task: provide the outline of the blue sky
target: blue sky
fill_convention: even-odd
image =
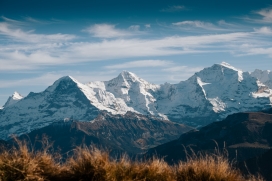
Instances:
[[[4,104],[8,97],[16,90],[25,97],[30,91],[37,92],[42,91],[61,76],[70,75],[82,82],[98,80],[108,80],[115,77],[123,70],[131,71],[150,82],[158,84],[166,82],[175,83],[185,80],[196,72],[215,63],[226,62],[245,71],[252,71],[256,68],[261,69],[272,69],[272,0],[239,0],[231,1],[211,0],[207,1],[199,0],[170,0],[166,1],[154,0],[121,0],[117,1],[111,0],[80,0],[76,1],[68,0],[23,0],[0,0],[0,105]]]

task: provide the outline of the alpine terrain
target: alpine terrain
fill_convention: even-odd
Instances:
[[[271,107],[272,97],[272,89],[265,83],[269,83],[268,79],[257,76],[254,73],[244,72],[235,68],[228,64],[223,62],[204,69],[196,73],[187,80],[174,84],[167,83],[160,85],[152,84],[142,79],[130,72],[124,71],[115,78],[108,81],[96,81],[83,84],[70,76],[63,77],[56,81],[44,91],[39,93],[30,93],[24,98],[13,95],[8,101],[0,112],[0,125],[2,128],[0,132],[0,139],[8,140],[11,134],[21,135],[49,125],[55,122],[72,119],[82,122],[88,122],[93,120],[98,116],[101,111],[106,111],[114,115],[123,115],[130,111],[138,114],[149,115],[162,119],[184,124],[194,127],[201,127],[215,121],[224,119],[227,115],[243,111],[259,111]]]

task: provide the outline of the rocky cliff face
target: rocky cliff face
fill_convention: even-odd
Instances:
[[[176,84],[168,84],[156,85],[149,83],[130,72],[124,71],[115,78],[109,81],[100,81],[83,84],[69,76],[59,79],[51,86],[41,93],[30,93],[29,95],[17,102],[0,110],[0,125],[3,129],[0,132],[0,138],[7,140],[10,134],[19,134],[27,133],[35,129],[39,129],[56,121],[72,118],[82,121],[89,121],[93,119],[102,111],[107,111],[115,115],[119,114],[122,115],[129,111],[145,115],[150,115],[195,127],[200,127],[208,124],[212,122],[221,120],[230,114],[242,111],[258,111],[271,107],[272,97],[272,91],[256,78],[247,73],[233,67],[226,63],[214,65],[196,73],[187,80]]]

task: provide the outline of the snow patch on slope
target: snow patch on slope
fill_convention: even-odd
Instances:
[[[216,97],[217,98],[210,98],[208,99],[213,106],[214,113],[215,112],[217,113],[225,111],[226,105],[220,98]]]
[[[206,93],[203,87],[205,85],[207,85],[211,83],[206,83],[202,82],[200,77],[197,77],[197,81],[200,86],[201,87],[203,92],[205,96],[206,99]]]

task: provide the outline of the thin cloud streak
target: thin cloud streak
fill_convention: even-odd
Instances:
[[[27,16],[23,18],[29,23],[36,24],[41,24],[46,25],[56,23],[63,23],[64,21],[52,19],[47,21],[33,18],[29,16]]]
[[[173,12],[177,12],[182,11],[186,9],[185,6],[177,5],[173,5],[175,6],[168,6],[168,7],[161,10],[161,12],[168,12],[172,13]]]
[[[213,23],[196,20],[194,21],[183,21],[172,23],[172,25],[181,29],[185,29],[192,30],[202,29],[201,32],[204,28],[204,30],[215,31],[232,31],[238,28],[237,27],[237,26],[233,24],[227,22],[223,20],[218,21],[217,24],[213,24]]]
[[[177,72],[181,73],[179,72],[186,73],[184,72],[188,73],[192,73],[197,72],[203,69],[202,67],[193,67],[193,68],[186,66],[174,66],[167,68],[163,69],[163,71],[168,72]]]
[[[183,21],[181,22],[172,23],[172,25],[183,27],[184,26],[192,26],[197,28],[210,29],[218,29],[211,23],[200,21]]]
[[[93,37],[104,38],[115,38],[132,36],[139,35],[139,30],[140,26],[138,25],[133,25],[128,28],[128,30],[118,29],[114,27],[117,25],[105,24],[95,24],[83,30],[84,31],[90,33]]]
[[[11,24],[5,22],[1,22],[3,23],[0,23],[0,35],[3,35],[8,37],[12,39],[13,41],[18,42],[38,43],[43,42],[52,42],[67,41],[75,39],[76,37],[75,35],[63,34],[60,33],[56,34],[48,34],[50,35],[42,34],[37,34],[33,33],[34,31],[35,30],[29,31],[27,32],[17,28],[13,28]]]
[[[272,29],[269,27],[265,27],[267,26],[259,28],[254,28],[254,31],[257,33],[261,34],[268,35],[272,34]]]
[[[122,64],[118,64],[106,66],[103,68],[110,69],[121,69],[132,68],[149,67],[163,67],[168,66],[173,64],[174,63],[170,61],[160,60],[139,60],[135,61],[127,62]]]
[[[61,77],[61,75],[59,74],[54,74],[48,73],[38,77],[25,79],[14,80],[10,81],[12,80],[5,81],[7,80],[0,80],[0,88],[17,87],[26,86],[48,86],[52,84],[53,84],[53,82]]]
[[[257,55],[266,55],[270,57],[271,59],[272,57],[272,47],[267,47],[269,48],[253,48],[245,49],[244,52],[246,52],[238,55],[238,56],[242,56]]]
[[[271,24],[272,22],[272,7],[268,7],[266,8],[254,11],[252,11],[252,14],[255,14],[255,16],[248,16],[241,17],[239,18],[249,22],[253,23],[266,24]],[[258,17],[256,17],[257,14]]]
[[[255,13],[261,15],[259,16],[263,16],[262,17],[263,22],[267,22],[272,23],[272,7],[268,7],[270,8],[265,8],[258,11],[255,11]]]
[[[72,71],[74,72],[68,71],[50,72],[36,76],[35,78],[28,78],[13,80],[0,80],[0,88],[16,87],[33,86],[42,86],[46,88],[47,87],[53,84],[55,81],[64,76],[70,75],[82,83],[86,83],[92,81],[106,81],[111,79],[117,76],[119,72],[108,70],[110,71],[104,72],[99,71],[85,72],[78,72]],[[42,91],[45,89],[41,90]]]

